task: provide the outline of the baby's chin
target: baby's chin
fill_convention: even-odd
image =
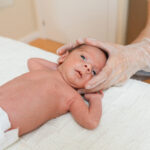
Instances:
[[[84,88],[87,82],[86,82],[81,79],[77,78],[75,74],[74,73],[76,72],[72,71],[67,72],[61,71],[61,74],[66,83],[72,87],[76,89],[79,89]]]
[[[71,77],[66,79],[68,80],[68,82],[70,86],[76,89],[84,89],[89,80],[87,81],[80,79],[73,77],[75,78]]]
[[[82,89],[86,86],[84,85],[78,84],[74,82],[70,82],[70,86],[76,89]]]
[[[78,82],[73,81],[69,81],[70,86],[76,89],[81,89],[85,88],[86,83],[85,85],[85,83],[81,83],[81,81],[76,81]]]

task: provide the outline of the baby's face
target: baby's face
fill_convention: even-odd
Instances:
[[[97,75],[101,70],[104,66],[106,62],[106,57],[104,53],[99,49],[98,48],[86,45],[84,45],[74,50],[64,58],[63,63],[60,65],[61,69],[61,73],[65,81],[70,85],[75,88],[84,88],[86,83],[93,77]]]

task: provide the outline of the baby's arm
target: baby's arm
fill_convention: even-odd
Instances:
[[[101,100],[103,96],[103,94],[97,93],[93,93],[89,94],[85,94],[85,98],[89,101],[89,106],[84,102],[81,96],[80,96],[73,100],[73,101],[70,107],[70,111],[74,118],[79,124],[85,128],[89,129],[93,129],[97,127],[99,123],[101,117],[102,111],[102,107]]]
[[[51,69],[56,70],[57,66],[57,64],[44,59],[38,58],[30,58],[28,61],[28,65],[27,63],[29,71],[37,70],[44,69]]]

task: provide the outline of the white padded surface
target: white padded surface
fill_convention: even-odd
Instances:
[[[20,138],[20,140],[10,146],[7,150],[149,150],[150,148],[150,85],[139,81],[133,80],[129,80],[124,86],[120,87],[114,87],[104,92],[104,97],[102,101],[103,105],[103,113],[102,117],[101,122],[98,128],[92,131],[87,130],[81,127],[74,121],[72,117],[69,113],[55,119],[49,121],[38,129]],[[11,79],[27,71],[26,63],[28,58],[33,57],[39,57],[47,59],[52,61],[56,61],[57,56],[51,53],[47,52],[41,50],[16,41],[0,37],[0,85]]]

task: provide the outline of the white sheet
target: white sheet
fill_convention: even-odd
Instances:
[[[134,80],[130,80],[122,87],[114,87],[104,92],[104,97],[102,101],[103,105],[103,113],[102,117],[101,122],[98,128],[92,131],[87,130],[81,127],[74,121],[72,117],[69,113],[60,117],[49,121],[38,129],[33,132],[28,134],[24,136],[17,142],[8,148],[7,150],[149,150],[150,148],[150,85],[139,81]],[[26,63],[28,58],[33,57],[39,57],[47,59],[52,61],[56,61],[57,57],[56,55],[52,54],[16,41],[0,37],[0,85],[11,79],[27,71],[27,67]]]

